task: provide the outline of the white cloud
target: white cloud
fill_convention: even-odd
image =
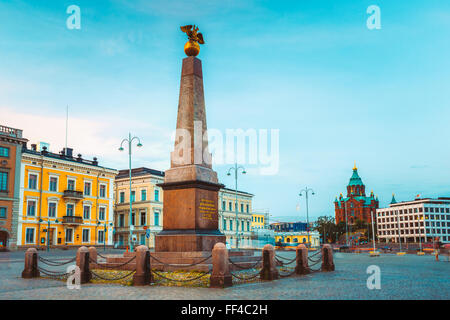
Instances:
[[[128,149],[121,153],[118,149],[123,138],[127,138],[129,129],[141,139],[144,148],[133,147],[133,167],[142,166],[148,166],[156,169],[165,170],[169,164],[169,157],[173,144],[171,140],[171,131],[165,128],[160,127],[155,123],[114,118],[113,116],[102,116],[97,119],[92,117],[88,118],[71,117],[69,109],[68,138],[68,147],[74,148],[74,154],[82,153],[83,158],[89,159],[95,156],[99,159],[101,165],[112,167],[118,169],[128,168]],[[60,152],[65,145],[66,120],[64,116],[52,116],[27,113],[19,111],[9,107],[0,106],[0,124],[16,128],[22,129],[25,138],[29,139],[29,143],[45,142],[49,143],[51,152]]]

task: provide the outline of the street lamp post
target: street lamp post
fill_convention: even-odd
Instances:
[[[235,163],[235,166],[228,169],[227,175],[229,176],[231,175],[231,171],[234,170],[235,180],[235,204],[236,224],[236,249],[238,249],[239,241],[239,235],[238,230],[239,226],[238,217],[238,204],[237,189],[238,173],[240,168],[242,170],[242,174],[246,174],[245,168],[241,166],[238,167],[237,163]]]
[[[301,190],[299,194],[299,196],[302,196],[303,192],[305,193],[306,201],[307,220],[307,244],[309,247],[310,242],[309,229],[309,212],[308,199],[308,195],[310,191],[313,196],[315,194],[313,190],[313,189],[306,187],[306,188]]]
[[[397,224],[398,228],[399,242],[399,252],[402,252],[401,234],[400,225],[400,216],[399,211],[395,210],[397,211]]]
[[[374,216],[373,218],[374,211],[371,211],[371,219],[372,229],[373,245],[373,249],[374,253],[376,251],[375,238],[374,223]]]
[[[129,133],[129,135],[128,139],[123,139],[120,146],[119,151],[124,151],[123,145],[125,141],[126,142],[128,143],[129,159],[129,188],[130,186],[129,195],[129,202],[130,206],[129,211],[129,241],[130,251],[133,251],[132,236],[132,231],[133,233],[132,226],[132,197],[131,199],[132,192],[131,187],[132,183],[131,176],[132,170],[131,163],[132,147],[132,143],[136,138],[137,142],[138,140],[137,147],[142,147],[142,145],[139,138],[135,136],[131,138],[131,133]]]
[[[48,218],[47,236],[47,251],[51,250],[50,249],[50,241],[49,243],[50,238],[49,233],[50,235],[50,218]],[[45,221],[43,219],[39,219],[40,224],[41,223]],[[58,223],[60,222],[56,219],[55,219],[54,223]]]

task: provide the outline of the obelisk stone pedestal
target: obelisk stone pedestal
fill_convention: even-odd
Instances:
[[[218,183],[217,173],[212,170],[211,155],[208,150],[207,128],[203,86],[202,66],[201,61],[193,56],[183,59],[178,110],[177,127],[174,150],[171,155],[171,168],[166,171],[164,183],[159,185],[164,189],[164,199],[163,210],[164,214],[163,229],[155,238],[155,252],[176,252],[211,251],[216,243],[221,242],[225,243],[226,238],[218,229],[218,192],[223,185]]]

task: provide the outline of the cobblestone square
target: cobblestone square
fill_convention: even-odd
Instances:
[[[442,256],[438,263],[433,256],[426,256],[383,254],[378,257],[370,257],[366,254],[334,253],[336,271],[325,273],[320,272],[304,276],[294,276],[273,281],[242,284],[223,289],[173,287],[156,286],[134,287],[112,284],[90,284],[82,285],[80,290],[69,290],[63,281],[43,279],[24,279],[20,277],[24,263],[24,252],[14,252],[12,253],[0,253],[0,299],[79,299],[83,300],[98,299],[114,300],[119,299],[148,299],[175,300],[186,299],[203,300],[216,299],[235,300],[252,299],[261,300],[270,299],[281,300],[326,299],[337,300],[354,299],[363,300],[382,299],[391,300],[414,299],[450,299],[450,262]],[[372,265],[379,266],[381,273],[381,289],[369,290],[367,286],[368,273],[367,268]],[[68,259],[75,255],[75,250],[39,253],[47,257]],[[279,252],[286,257],[294,257],[295,252]],[[111,250],[106,253],[120,253],[123,251]]]

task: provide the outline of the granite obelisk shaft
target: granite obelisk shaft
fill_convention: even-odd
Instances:
[[[201,60],[192,56],[183,59],[180,88],[176,134],[174,150],[171,154],[171,168],[165,172],[165,180],[161,186],[164,190],[163,219],[163,231],[158,234],[155,239],[155,251],[176,251],[180,252],[197,251],[211,251],[216,242],[225,242],[225,237],[218,229],[218,190],[224,185],[218,184],[217,173],[212,170],[211,157],[208,148],[206,117]]]

